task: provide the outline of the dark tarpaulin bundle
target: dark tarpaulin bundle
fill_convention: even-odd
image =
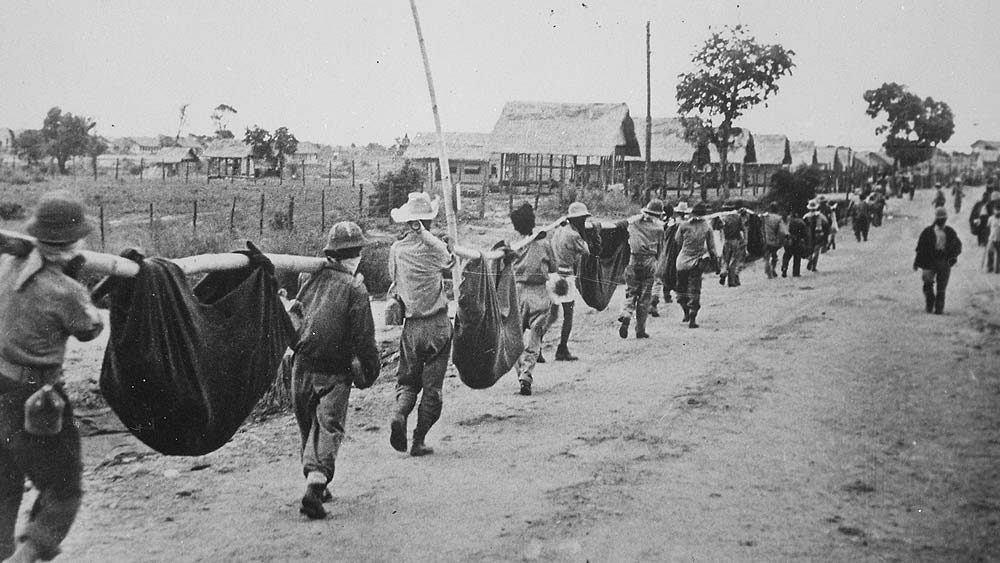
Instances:
[[[523,351],[522,333],[518,312],[514,274],[508,261],[504,259],[488,262],[481,257],[468,262],[463,271],[458,297],[452,360],[458,370],[462,382],[473,389],[484,389],[490,387],[512,368]]]
[[[747,215],[747,246],[745,262],[750,262],[762,258],[766,253],[766,247],[763,222],[763,218],[756,214],[751,213]]]
[[[675,239],[676,232],[680,223],[676,223],[666,228],[664,239],[664,247],[658,260],[654,277],[663,281],[664,287],[664,291],[670,291],[675,289],[677,284],[677,277],[676,260],[680,250],[680,246]]]
[[[110,291],[110,336],[102,368],[100,386],[107,403],[130,431],[144,443],[162,454],[193,456],[207,454],[227,443],[274,381],[282,355],[295,338],[294,330],[279,298],[273,268],[263,255],[253,248],[249,268],[208,274],[192,291],[181,268],[166,259],[154,258],[143,260],[137,278],[112,280]]]
[[[599,311],[606,309],[618,285],[624,283],[624,273],[630,258],[627,229],[622,227],[607,228],[593,227],[588,230],[588,239],[594,236],[593,230],[600,228],[601,252],[599,256],[590,255],[582,259],[576,285],[584,302],[589,306]]]

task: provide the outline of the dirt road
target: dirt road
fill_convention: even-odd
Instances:
[[[289,415],[246,426],[227,447],[202,458],[165,458],[123,434],[86,438],[86,494],[80,518],[63,547],[68,561],[1000,561],[1000,316],[997,312],[1000,277],[980,272],[980,254],[962,217],[953,218],[967,249],[954,273],[945,316],[924,314],[919,277],[910,269],[917,233],[931,218],[928,193],[913,201],[891,200],[889,220],[864,244],[842,231],[837,249],[821,257],[818,274],[767,281],[758,263],[744,274],[742,288],[723,288],[707,277],[699,330],[687,329],[675,306],[649,324],[650,340],[618,339],[615,321],[623,290],[607,311],[579,313],[573,346],[581,361],[538,366],[533,397],[516,396],[516,379],[508,373],[493,389],[475,392],[448,378],[443,417],[427,439],[437,453],[420,459],[396,453],[387,444],[393,372],[385,373],[373,389],[353,393],[349,438],[341,452],[328,520],[307,522],[297,511],[304,484],[297,461],[297,432]],[[100,348],[78,347],[70,367],[93,378]]]

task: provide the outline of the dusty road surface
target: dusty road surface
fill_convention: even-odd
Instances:
[[[723,288],[707,277],[700,330],[687,329],[675,305],[649,324],[650,340],[618,339],[615,317],[623,298],[621,289],[608,311],[579,313],[572,346],[581,361],[553,363],[550,332],[547,364],[538,366],[533,397],[518,396],[515,377],[509,373],[492,389],[474,392],[453,377],[446,381],[444,416],[427,439],[437,453],[421,459],[394,452],[387,441],[394,372],[390,368],[373,389],[353,392],[348,440],[342,449],[327,520],[307,521],[297,511],[304,485],[297,459],[297,432],[289,414],[246,425],[226,447],[201,458],[170,458],[155,454],[124,433],[86,437],[86,495],[80,516],[64,546],[64,561],[482,561],[1000,561],[1000,275],[984,274],[965,218],[952,218],[965,243],[943,316],[924,314],[919,277],[911,268],[916,236],[932,215],[928,193],[913,201],[891,200],[888,221],[864,244],[842,231],[837,249],[822,256],[818,273],[767,281],[758,263],[744,274],[742,288]],[[97,377],[101,346],[75,347],[69,375],[77,381]]]

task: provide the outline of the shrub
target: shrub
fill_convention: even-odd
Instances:
[[[371,295],[381,295],[386,293],[392,281],[389,277],[388,266],[388,259],[389,251],[393,241],[384,239],[375,241],[364,249],[362,253],[362,258],[358,271],[364,276],[366,288]]]
[[[806,210],[806,206],[809,200],[815,197],[816,189],[821,182],[821,176],[818,170],[807,167],[801,167],[792,172],[784,170],[779,171],[772,176],[772,185],[761,200],[761,204],[766,205],[772,202],[778,203],[780,208],[787,209],[793,214],[802,215]]]
[[[375,194],[370,202],[371,208],[368,214],[375,214],[387,216],[392,208],[397,208],[406,203],[409,192],[420,191],[424,183],[425,177],[422,171],[414,167],[407,161],[400,170],[387,173],[375,186]]]
[[[9,220],[17,220],[24,219],[26,215],[25,209],[22,205],[15,203],[0,203],[0,219]]]
[[[269,222],[270,227],[274,230],[279,231],[285,231],[290,230],[291,226],[290,218],[287,212],[281,211],[276,211],[273,215]]]

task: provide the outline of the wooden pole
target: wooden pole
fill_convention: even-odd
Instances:
[[[300,160],[300,171],[302,178],[302,183],[304,187],[306,183],[306,173],[305,164],[304,160]]]
[[[490,173],[490,166],[488,158],[486,160],[481,162],[481,198],[479,204],[479,218],[483,219],[485,215],[486,203],[489,189],[488,185]]]
[[[288,207],[289,231],[294,231],[294,195],[290,195]]]
[[[265,196],[262,191],[260,199],[259,227],[259,239],[263,238],[264,217],[265,207]]]
[[[355,169],[355,161],[356,160],[352,159],[351,164],[351,181],[352,191],[355,187],[355,182],[356,178]]]
[[[192,232],[194,233],[198,232],[197,231],[198,206],[196,198],[193,202],[193,211]]]
[[[651,131],[652,127],[651,116],[651,67],[650,62],[651,58],[650,37],[650,22],[647,20],[646,27],[646,95],[647,106],[645,140],[645,162],[643,176],[644,191],[649,189],[651,176]]]
[[[154,221],[154,208],[153,203],[149,203],[149,225],[151,231],[153,229]]]
[[[143,177],[144,164],[144,160],[142,157],[140,160],[140,171],[139,180],[141,184]]]
[[[166,181],[166,174],[165,163],[162,158],[161,161],[161,171],[162,181],[165,185]]]
[[[102,252],[105,248],[105,232],[104,209],[102,204],[99,208],[100,234]]]
[[[360,184],[358,188],[358,214],[359,220],[362,216],[363,212],[363,205],[364,189],[363,184]]]
[[[332,161],[328,161],[328,187],[332,185]]]
[[[238,197],[234,196],[230,212],[230,233],[232,234],[235,230],[235,217],[237,198]]]
[[[442,177],[442,187],[445,205],[448,236],[452,245],[458,245],[458,236],[456,215],[453,204],[451,176],[446,144],[443,136],[441,123],[431,71],[429,60],[420,24],[415,0],[410,0],[410,4],[422,57],[438,140],[439,148],[439,159]],[[452,270],[453,290],[457,297],[461,270],[456,260]]]
[[[325,225],[326,212],[325,205],[325,190],[321,190],[321,232],[324,233],[326,232]]]
[[[115,180],[117,181],[119,178],[119,160],[120,159],[116,158],[115,165]]]
[[[98,174],[97,162],[97,158],[95,155],[92,159],[93,171],[93,178],[96,182]],[[13,164],[13,158],[12,160],[12,172],[14,167]]]

